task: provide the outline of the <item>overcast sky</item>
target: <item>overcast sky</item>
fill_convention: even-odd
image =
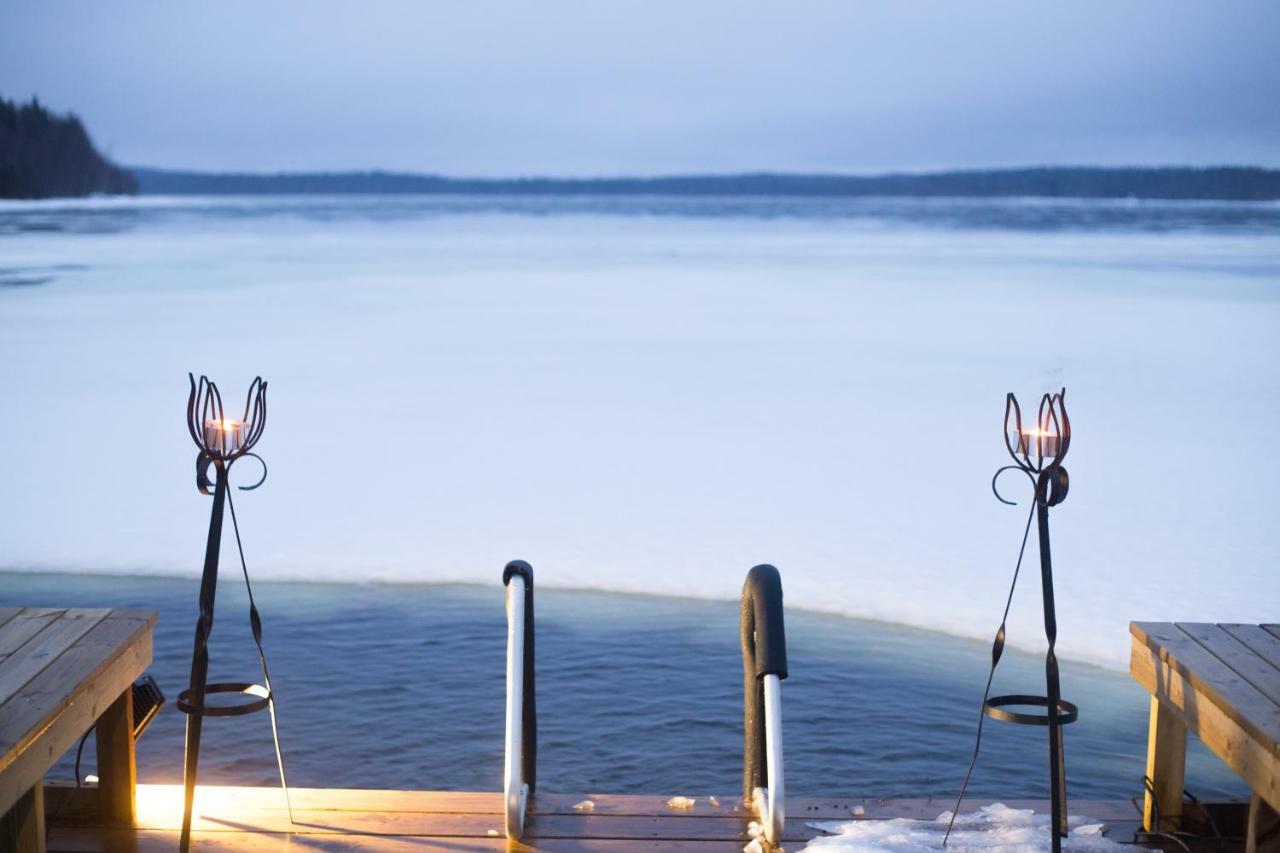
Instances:
[[[0,19],[0,95],[25,99],[34,94],[51,107],[80,113],[100,147],[123,164],[225,170],[396,169],[466,175],[670,173],[763,170],[863,172],[1039,164],[1175,164],[1246,163],[1280,166],[1280,2],[959,2],[748,2],[744,0],[468,2],[253,2],[160,3],[142,0],[85,3],[9,0]]]

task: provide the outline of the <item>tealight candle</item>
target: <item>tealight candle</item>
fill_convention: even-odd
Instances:
[[[236,453],[244,443],[248,425],[244,422],[228,419],[211,419],[204,422],[204,437],[206,447],[224,457]]]
[[[1022,429],[1021,438],[1022,446],[1019,450],[1029,456],[1035,455],[1041,458],[1053,458],[1059,455],[1060,437],[1058,433],[1043,431],[1037,428]]]

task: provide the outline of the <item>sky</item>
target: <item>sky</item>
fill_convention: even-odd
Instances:
[[[1124,2],[1085,0],[1057,4],[975,0],[962,3],[607,0],[600,2],[275,2],[157,3],[146,0],[76,3],[59,0],[8,0],[0,22],[0,97],[37,97],[51,108],[80,114],[100,148],[123,165],[244,171],[386,169],[474,176],[712,173],[751,170],[857,173],[1051,164],[1280,164],[1280,2]]]

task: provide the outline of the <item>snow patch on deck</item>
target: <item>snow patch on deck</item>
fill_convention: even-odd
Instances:
[[[945,850],[949,853],[1030,853],[1049,849],[1049,815],[1036,813],[1031,810],[1010,808],[1000,803],[994,803],[975,812],[959,815],[945,849],[942,844],[951,812],[944,812],[933,821],[906,819],[878,820],[857,820],[845,822],[813,822],[810,826],[835,834],[811,841],[803,850],[830,853],[853,851],[860,853],[921,853]],[[1122,850],[1123,846],[1104,836],[1105,825],[1085,817],[1071,816],[1069,820],[1070,834],[1061,847],[1065,851],[1107,851]]]

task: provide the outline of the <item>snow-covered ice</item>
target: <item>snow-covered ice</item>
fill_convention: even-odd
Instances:
[[[1065,383],[1073,427],[1071,495],[1052,517],[1061,654],[1123,667],[1130,618],[1264,622],[1280,607],[1270,556],[1280,550],[1280,454],[1280,241],[1274,232],[949,228],[850,219],[493,214],[377,218],[378,199],[340,200],[302,217],[283,199],[227,201],[216,215],[192,200],[171,208],[146,200],[39,210],[51,222],[75,216],[80,232],[0,235],[0,268],[50,271],[47,285],[0,288],[0,569],[198,574],[208,505],[194,490],[194,449],[183,425],[188,370],[208,373],[233,397],[259,372],[270,381],[270,419],[259,449],[271,468],[265,487],[236,500],[255,577],[371,581],[491,581],[513,556],[533,561],[541,584],[733,599],[749,566],[768,561],[782,569],[788,605],[907,624],[989,641],[997,623],[1025,515],[990,496],[990,475],[1007,461],[1001,435],[1005,391],[1030,396]],[[1009,623],[1011,646],[1043,647],[1036,574],[1026,575]],[[100,217],[137,218],[123,233],[97,233]]]

